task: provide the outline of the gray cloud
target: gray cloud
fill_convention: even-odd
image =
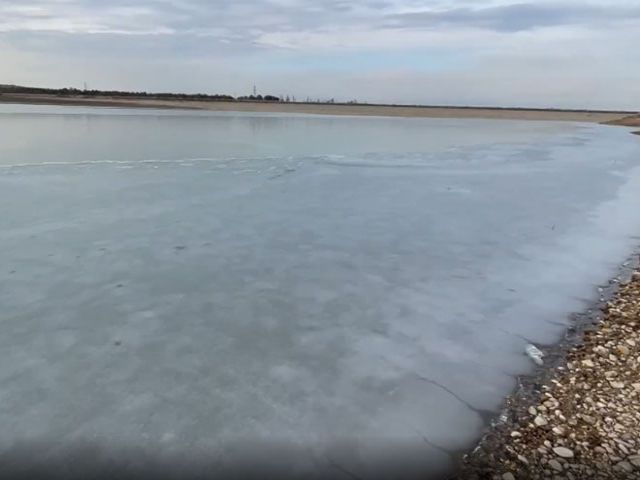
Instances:
[[[640,6],[632,6],[621,0],[593,3],[542,0],[517,3],[504,0],[497,4],[477,0],[473,1],[434,0],[430,1],[406,0],[389,1],[379,0],[226,0],[0,0],[0,32],[53,32],[77,34],[150,35],[187,35],[215,38],[227,43],[234,42],[248,44],[259,41],[262,34],[278,32],[312,32],[323,29],[428,28],[476,28],[505,32],[515,32],[541,27],[583,24],[599,24],[640,18]]]
[[[437,11],[427,10],[388,16],[385,25],[398,28],[447,26],[452,27],[471,27],[508,32],[514,32],[544,27],[584,24],[600,24],[608,22],[640,18],[640,6],[615,5],[617,4],[602,5],[553,2],[555,3],[522,3],[480,8],[457,8]]]
[[[272,93],[319,97],[419,103],[475,103],[532,104],[632,108],[640,83],[640,53],[630,46],[640,44],[640,6],[625,0],[385,0],[0,0],[0,83],[19,83],[61,86],[81,86],[84,81],[97,88],[104,88],[247,93],[254,81]],[[539,80],[552,76],[553,83]]]

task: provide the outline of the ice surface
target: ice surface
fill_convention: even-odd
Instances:
[[[331,473],[373,478],[391,473],[439,475],[451,466],[452,454],[471,445],[519,375],[533,368],[524,347],[556,341],[569,323],[568,313],[582,310],[638,242],[640,194],[640,142],[625,129],[592,125],[503,121],[325,117],[0,106],[0,422],[0,459],[35,449],[41,461],[71,453],[89,442],[116,456],[135,447],[156,458],[200,457],[224,469],[249,459],[289,473]]]

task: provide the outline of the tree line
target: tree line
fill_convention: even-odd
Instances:
[[[332,104],[337,102],[333,98],[323,99],[313,99],[309,97],[304,100],[297,101],[295,96],[283,95],[278,96],[268,94],[264,95],[255,93],[251,95],[239,96],[235,97],[227,94],[211,94],[197,93],[193,94],[161,92],[131,91],[107,90],[68,88],[56,89],[52,88],[28,87],[17,85],[6,85],[0,84],[0,94],[17,94],[50,95],[62,97],[106,98],[110,97],[123,98],[140,98],[166,100],[224,101],[231,102],[263,102]],[[342,104],[359,104],[355,99]]]
[[[161,92],[131,91],[85,89],[69,88],[53,89],[49,88],[27,87],[12,85],[0,85],[0,93],[56,95],[63,97],[67,96],[98,97],[142,98],[157,99],[186,100],[215,101],[247,101],[270,102],[285,102],[283,98],[273,95],[256,95],[233,97],[235,96],[224,94],[208,94],[198,93],[194,94]]]

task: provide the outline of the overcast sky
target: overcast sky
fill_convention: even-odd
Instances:
[[[260,93],[314,97],[404,103],[547,106],[640,109],[640,0],[187,0],[0,0],[0,82],[55,87],[71,86],[107,89],[249,94],[255,82]]]

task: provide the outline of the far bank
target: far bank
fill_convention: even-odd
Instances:
[[[17,94],[5,93],[0,96],[0,103],[13,103],[88,106],[136,108],[188,109],[218,111],[313,114],[324,115],[369,116],[432,118],[464,118],[549,121],[560,121],[602,123],[631,126],[640,126],[640,117],[636,112],[545,109],[483,107],[417,106],[358,104],[304,103],[233,101],[207,101],[113,97],[64,96],[35,94]]]

